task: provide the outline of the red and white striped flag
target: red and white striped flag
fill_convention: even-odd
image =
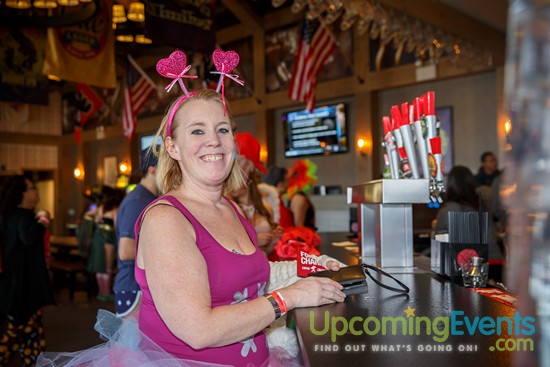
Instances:
[[[336,41],[327,28],[316,19],[308,20],[306,15],[304,18],[304,24],[295,62],[294,69],[290,83],[288,95],[291,99],[306,102],[306,107],[309,111],[313,111],[315,104],[315,90],[317,82],[317,76],[328,59],[334,51],[336,47]]]
[[[139,66],[132,57],[128,55],[129,64],[126,76],[126,81],[124,89],[124,100],[122,121],[124,134],[127,137],[131,140],[136,129],[137,121],[137,115],[144,105],[148,97],[156,88],[155,84]]]

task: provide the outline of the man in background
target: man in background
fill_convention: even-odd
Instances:
[[[498,169],[497,158],[492,152],[488,151],[481,154],[481,166],[476,176],[475,175],[476,183],[476,187],[483,186],[491,186],[495,178],[499,176],[502,172]]]
[[[134,275],[135,256],[136,254],[135,243],[134,226],[143,209],[157,197],[158,193],[158,188],[156,182],[156,168],[158,160],[151,150],[147,148],[141,151],[141,161],[142,177],[139,184],[125,197],[120,206],[118,211],[116,225],[116,231],[118,255],[118,272],[114,283],[115,301],[115,308],[117,316],[124,317],[137,316],[141,302],[141,292]]]

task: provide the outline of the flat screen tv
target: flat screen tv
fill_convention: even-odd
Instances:
[[[146,135],[141,137],[140,144],[140,150],[148,149],[152,144],[154,140],[155,135],[154,134],[152,135]],[[159,145],[162,143],[162,139],[159,135],[159,137],[157,141],[157,145]]]
[[[328,155],[336,153],[343,153],[348,152],[348,140],[346,122],[346,105],[341,103],[318,107],[312,112],[305,110],[283,113],[282,120],[284,127],[285,157],[289,158],[312,155]]]

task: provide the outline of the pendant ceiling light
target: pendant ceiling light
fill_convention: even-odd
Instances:
[[[33,3],[34,7],[42,9],[52,9],[57,7],[57,5],[56,1],[52,0],[35,0]]]
[[[151,44],[152,42],[152,40],[146,37],[146,36],[142,34],[139,34],[135,36],[135,42],[139,44]]]
[[[18,9],[29,9],[31,6],[31,4],[29,0],[6,0],[6,4],[4,4],[8,7]]]
[[[122,23],[126,22],[127,19],[125,13],[124,6],[119,4],[115,4],[114,6],[113,4],[113,14],[112,19],[113,23]]]
[[[79,0],[57,0],[58,4],[64,6],[78,6],[79,4]]]
[[[128,13],[128,19],[129,19],[136,22],[143,22],[145,18],[144,11],[144,4],[140,2],[134,2],[130,4],[130,5]]]

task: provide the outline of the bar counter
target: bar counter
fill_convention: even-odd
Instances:
[[[312,308],[295,309],[290,316],[295,318],[296,328],[304,361],[307,366],[417,366],[437,363],[441,366],[511,366],[512,352],[496,350],[503,349],[507,339],[528,339],[532,336],[514,334],[514,329],[508,331],[508,321],[501,322],[501,332],[495,332],[498,318],[509,317],[513,329],[516,309],[455,284],[429,271],[417,268],[414,272],[402,274],[391,274],[411,288],[409,295],[402,295],[380,287],[367,277],[369,292],[365,294],[349,296],[344,303]],[[357,263],[359,259],[344,249],[331,246],[332,241],[346,239],[332,234],[323,234],[322,251],[349,264]],[[336,330],[341,331],[345,322],[349,326],[353,321],[353,332],[350,327],[343,335],[336,335],[331,339]],[[380,281],[391,286],[397,285],[392,280],[370,272]],[[455,316],[455,331],[463,331],[464,335],[454,335],[451,319],[453,312]],[[446,328],[442,322],[435,323],[445,317],[448,321]],[[380,326],[384,324],[388,325],[384,336]],[[480,330],[480,318],[483,325],[485,336]],[[519,324],[520,329],[527,330],[523,324]],[[392,318],[385,323],[383,317]],[[473,335],[468,331],[468,326],[472,329]],[[397,330],[391,330],[394,323]],[[365,326],[365,318],[369,320]]]

